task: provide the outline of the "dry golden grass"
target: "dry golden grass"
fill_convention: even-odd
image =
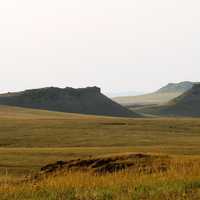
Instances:
[[[96,175],[90,172],[83,172],[79,171],[67,172],[48,177],[39,181],[35,181],[17,184],[11,179],[1,179],[0,192],[1,200],[21,200],[25,199],[34,200],[105,200],[139,200],[143,199],[148,200],[161,200],[159,199],[168,200],[196,200],[200,198],[200,158],[172,158],[168,171],[164,172],[150,173],[136,173],[130,170],[116,173],[100,175]]]
[[[149,119],[136,119],[116,118],[87,116],[17,108],[5,107],[0,107],[0,171],[2,176],[0,178],[0,200],[112,200],[200,200],[200,194],[200,119],[185,118],[183,119],[167,118]],[[165,154],[170,155],[171,159],[168,170],[154,173],[137,173],[131,170],[116,173],[100,175],[95,175],[89,171],[85,172],[81,171],[66,172],[55,176],[49,176],[46,180],[22,182],[23,177],[32,172],[37,172],[44,165],[61,160],[66,160],[76,158],[84,158],[123,153],[129,153],[136,152]]]

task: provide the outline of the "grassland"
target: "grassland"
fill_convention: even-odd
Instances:
[[[193,118],[181,118],[177,119],[173,118],[143,119],[114,118],[89,116],[70,114],[58,113],[43,111],[39,111],[23,109],[18,114],[17,107],[16,110],[9,113],[9,109],[1,112],[7,114],[0,114],[0,147],[5,148],[28,148],[32,147],[37,148],[48,148],[85,147],[153,147],[161,146],[161,148],[171,146],[182,148],[189,147],[196,147],[199,145],[200,137],[199,133],[200,127],[200,120]]]
[[[168,170],[164,172],[150,173],[136,173],[130,170],[116,173],[100,175],[82,171],[70,171],[52,176],[50,176],[38,181],[27,182],[15,184],[21,181],[8,176],[1,178],[0,195],[1,200],[16,200],[20,199],[25,200],[25,199],[38,200],[144,200],[158,200],[162,199],[167,200],[198,200],[200,197],[200,173],[199,175],[200,160],[193,158],[177,158],[172,160]]]
[[[119,200],[142,199],[153,200],[160,199],[181,200],[200,199],[200,150],[199,146],[200,142],[200,119],[194,118],[164,118],[134,119],[102,117],[68,114],[0,106],[0,170],[1,174],[0,181],[0,199],[3,200],[47,200],[64,200],[68,199],[73,200],[106,200],[114,199]],[[165,172],[149,173],[136,173],[130,170],[120,172],[111,174],[99,175],[93,175],[90,171],[86,172],[79,171],[73,172],[66,172],[62,174],[46,178],[36,182],[21,182],[22,179],[29,174],[38,172],[42,166],[61,160],[66,160],[101,156],[137,152],[147,153],[150,154],[169,155],[172,161],[169,166],[169,169]]]

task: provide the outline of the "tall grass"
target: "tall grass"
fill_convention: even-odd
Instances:
[[[100,175],[91,173],[90,171],[85,172],[77,171],[71,171],[55,174],[41,180],[27,182],[23,182],[14,179],[2,177],[0,187],[0,199],[3,200],[144,200],[194,200],[200,199],[200,160],[186,159],[175,159],[170,162],[167,172],[146,173],[146,172],[139,173],[129,170],[116,173]]]

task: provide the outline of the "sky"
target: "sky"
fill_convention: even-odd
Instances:
[[[200,0],[194,0],[92,0],[8,0],[4,1],[0,1],[0,92],[17,91],[27,89],[51,86],[62,87],[68,86],[73,87],[100,86],[105,93],[115,93],[131,91],[144,92],[153,91],[170,82],[191,81],[199,81],[200,71]]]

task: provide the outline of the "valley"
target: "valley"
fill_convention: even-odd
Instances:
[[[86,200],[90,199],[99,200],[109,200],[113,199],[120,200],[136,200],[140,199],[149,200],[153,200],[168,199],[172,200],[199,199],[200,179],[199,169],[200,165],[200,148],[199,150],[200,136],[199,132],[200,126],[200,119],[191,117],[169,117],[150,114],[145,115],[139,114],[127,118],[119,116],[117,117],[96,115],[77,113],[70,113],[4,105],[0,105],[0,199],[5,200],[15,200],[22,199],[39,200],[44,200],[48,199],[53,200]],[[134,107],[136,113],[152,107],[158,108],[158,105],[149,105],[146,107],[143,105]],[[183,99],[191,93],[197,85],[182,95],[176,100]],[[192,100],[196,100],[195,96],[198,92],[192,92]]]

